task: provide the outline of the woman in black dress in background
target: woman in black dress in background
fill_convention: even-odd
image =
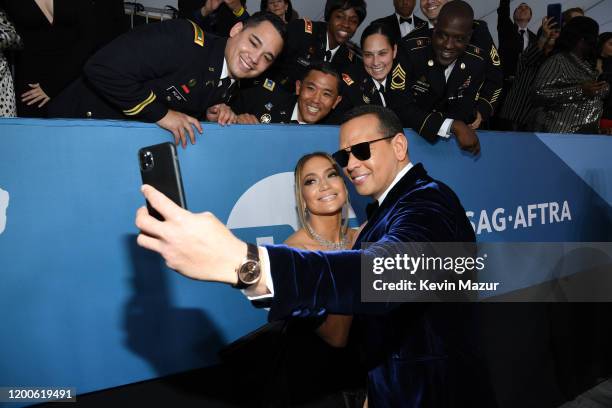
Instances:
[[[93,52],[124,31],[125,23],[123,5],[122,1],[112,0],[0,0],[2,6],[20,34],[25,47],[16,55],[15,68],[15,87],[17,103],[17,115],[23,117],[47,117],[47,102],[79,76],[84,63]]]

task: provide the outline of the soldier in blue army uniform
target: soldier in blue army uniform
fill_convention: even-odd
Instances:
[[[471,38],[469,40],[473,53],[487,62],[486,78],[477,96],[478,100],[477,114],[475,120],[469,125],[474,129],[479,128],[482,122],[488,120],[494,113],[501,96],[503,85],[503,78],[502,63],[497,49],[495,46],[486,22],[479,20],[474,20]],[[428,24],[415,29],[403,38],[403,48],[414,48],[415,40],[418,47],[419,39],[421,44],[426,44],[431,37],[441,8],[448,2],[454,0],[439,0],[432,8],[427,0],[421,0],[421,10],[428,19]]]
[[[361,39],[361,44],[363,55],[363,64],[356,64],[349,67],[342,73],[343,87],[342,100],[332,116],[334,121],[341,117],[344,113],[356,106],[371,104],[387,107],[395,111],[399,109],[394,103],[403,103],[403,100],[410,97],[405,82],[405,73],[407,60],[404,54],[398,53],[397,41],[393,31],[385,22],[377,21],[369,25],[363,32]],[[410,124],[403,123],[407,128]],[[397,97],[391,97],[392,93]]]
[[[308,19],[299,19],[289,22],[287,26],[287,39],[285,48],[281,56],[271,71],[266,77],[271,78],[291,92],[294,91],[295,82],[303,77],[311,64],[323,61],[330,62],[339,72],[346,66],[357,62],[356,47],[348,44],[350,39],[366,16],[366,4],[364,0],[327,0],[325,8],[325,22],[314,22]]]
[[[312,65],[302,80],[297,82],[295,94],[290,93],[270,79],[266,79],[261,86],[255,87],[240,91],[232,106],[233,111],[238,115],[236,123],[242,124],[273,123],[288,123],[311,124],[324,122],[330,124],[326,119],[331,111],[336,107],[342,98],[340,94],[340,76],[327,61]]]
[[[195,143],[194,125],[201,134],[199,119],[206,117],[212,121],[219,115],[232,96],[236,81],[242,78],[253,78],[264,72],[273,62],[282,50],[285,26],[278,17],[270,13],[256,13],[244,23],[237,23],[232,29],[228,39],[206,33],[196,24],[188,20],[172,20],[140,27],[122,36],[101,50],[88,61],[84,69],[84,77],[71,85],[56,99],[51,110],[55,117],[65,117],[113,119],[130,119],[156,123],[173,134],[177,145],[180,140],[185,148],[188,136]]]
[[[477,155],[480,150],[479,141],[474,129],[467,125],[473,123],[478,107],[477,95],[485,79],[487,68],[487,62],[473,45],[468,45],[473,23],[473,10],[465,1],[455,0],[443,6],[431,39],[415,39],[406,53],[407,60],[405,72],[402,81],[409,90],[407,99],[400,102],[390,101],[403,121],[429,141],[434,142],[439,137],[447,138],[454,134],[461,148]]]

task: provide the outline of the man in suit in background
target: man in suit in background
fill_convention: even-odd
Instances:
[[[515,77],[520,56],[528,47],[536,43],[538,37],[527,27],[532,17],[532,9],[525,3],[519,4],[514,11],[513,18],[513,22],[510,17],[510,0],[500,0],[499,6],[497,10],[498,18],[497,24],[499,51],[503,64],[502,68],[503,72],[503,89],[499,112],[508,109],[503,107],[504,102],[514,83]],[[495,129],[504,130],[509,130],[513,126],[496,115]],[[517,107],[510,107],[514,111]]]
[[[159,253],[165,258],[168,266],[193,279],[228,283],[244,290],[252,299],[263,296],[271,297],[270,320],[323,315],[327,313],[351,314],[359,320],[368,366],[368,402],[375,407],[447,408],[452,407],[494,407],[487,375],[479,355],[477,342],[479,327],[474,318],[473,304],[417,303],[361,303],[361,265],[363,256],[389,255],[389,243],[414,242],[475,242],[475,235],[458,198],[448,186],[430,177],[422,165],[411,163],[401,122],[390,109],[374,105],[364,105],[350,111],[340,129],[340,150],[333,155],[360,195],[373,197],[373,207],[352,251],[311,252],[278,245],[260,247],[240,241],[211,213],[193,214],[179,207],[152,187],[143,185],[143,194],[164,217],[164,223],[151,217],[144,206],[137,211],[136,226],[142,231],[137,240],[139,245]],[[367,250],[360,249],[365,242],[374,243]]]
[[[385,24],[390,28],[394,38],[397,43],[404,37],[414,30],[427,25],[427,22],[416,16],[413,13],[415,5],[415,0],[393,0],[395,12],[394,14],[375,20],[373,23],[381,23]]]
[[[527,27],[532,17],[532,9],[525,3],[521,3],[514,11],[512,22],[510,18],[510,0],[500,0],[499,6],[497,10],[498,16],[497,30],[498,28],[499,49],[500,55],[503,61],[504,80],[506,81],[515,76],[519,55],[537,40],[536,35]]]

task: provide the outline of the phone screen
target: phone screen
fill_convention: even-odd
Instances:
[[[554,28],[561,29],[562,21],[562,7],[560,3],[552,3],[547,5],[547,17],[552,18],[555,23],[558,25]]]

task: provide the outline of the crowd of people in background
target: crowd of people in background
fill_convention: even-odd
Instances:
[[[357,105],[374,104],[388,107],[396,112],[404,124],[431,141],[455,135],[462,148],[476,154],[479,150],[477,129],[574,133],[612,133],[612,32],[599,33],[599,25],[579,8],[565,10],[560,21],[545,16],[537,33],[528,29],[533,13],[528,3],[520,3],[511,13],[510,0],[499,0],[496,47],[486,22],[475,19],[473,11],[453,6],[442,21],[438,15],[450,0],[419,1],[424,20],[414,15],[415,0],[393,0],[395,14],[376,20],[364,29],[360,41],[352,38],[368,14],[365,0],[327,0],[322,22],[299,16],[289,0],[262,0],[257,15],[274,16],[274,25],[284,25],[278,33],[285,45],[267,61],[265,70],[255,69],[247,75],[237,75],[228,65],[228,50],[207,54],[210,44],[234,38],[251,19],[245,0],[179,0],[179,14],[184,34],[142,48],[158,58],[132,51],[141,58],[129,62],[130,51],[126,46],[139,48],[134,39],[145,39],[154,31],[159,41],[173,29],[170,22],[152,23],[172,28],[127,27],[123,1],[63,0],[0,1],[0,116],[134,119],[158,123],[180,139],[195,137],[191,126],[200,127],[183,116],[161,117],[171,110],[197,120],[247,124],[267,123],[338,124],[344,112]],[[183,49],[182,39],[200,35],[211,75],[196,85],[203,73],[158,84],[158,91],[149,83],[141,93],[143,84],[167,76],[169,68],[177,72],[182,68],[154,65],[173,54],[171,41],[176,41],[176,49]],[[217,81],[221,92],[209,92],[188,109],[177,103],[191,98],[191,90]],[[111,106],[105,109],[74,105],[76,100],[84,100],[84,88]],[[152,115],[136,108],[152,104],[151,97],[167,107]],[[139,86],[116,78],[129,75]]]

